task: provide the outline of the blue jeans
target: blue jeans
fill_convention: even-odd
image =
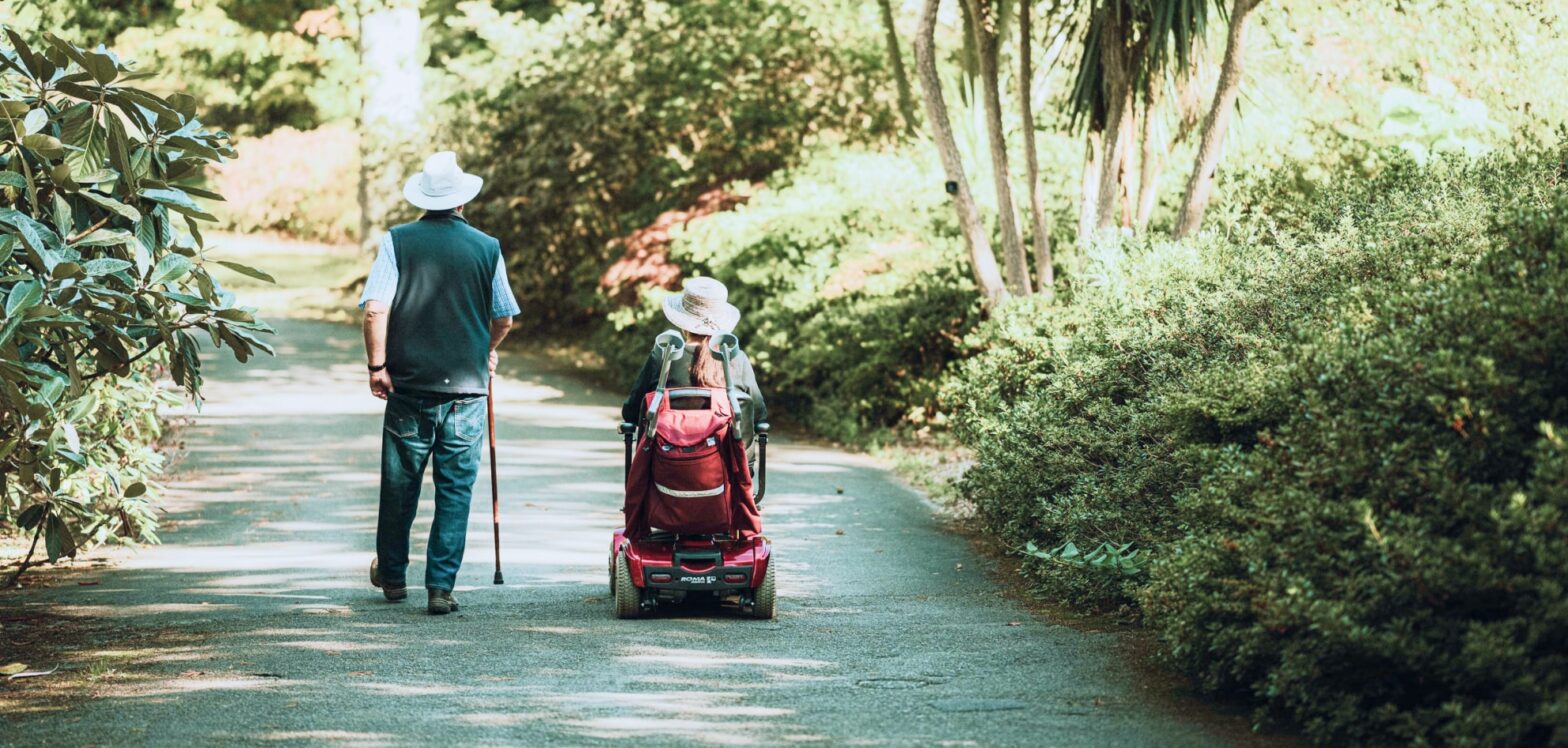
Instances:
[[[434,461],[435,513],[427,546],[425,582],[426,588],[451,591],[464,554],[472,489],[478,472],[482,439],[486,425],[486,396],[392,392],[387,399],[384,421],[377,545],[380,574],[384,583],[395,585],[405,582],[408,563],[410,531],[416,515],[426,464]]]

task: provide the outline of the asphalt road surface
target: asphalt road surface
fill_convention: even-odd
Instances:
[[[67,663],[91,684],[7,717],[0,744],[595,745],[624,739],[643,745],[1215,745],[1248,739],[1240,719],[1151,693],[1147,677],[1118,650],[1117,636],[1042,621],[1002,594],[989,564],[942,524],[933,508],[865,457],[775,440],[763,516],[779,570],[779,618],[760,622],[709,608],[632,622],[614,619],[606,578],[607,543],[619,522],[621,445],[614,431],[619,397],[513,356],[503,361],[497,392],[505,586],[493,587],[487,467],[477,485],[457,615],[429,617],[418,587],[403,604],[388,604],[364,579],[374,546],[381,403],[367,394],[357,328],[326,323],[282,322],[278,356],[242,367],[218,357],[208,370],[207,403],[181,435],[187,447],[169,484],[167,544],[130,553],[87,585],[69,584],[10,592],[3,602],[94,624],[95,637],[72,648]],[[419,583],[430,508],[427,483],[409,580]],[[3,688],[49,688],[44,677]]]

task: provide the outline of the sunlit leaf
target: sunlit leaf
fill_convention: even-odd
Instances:
[[[181,190],[167,189],[142,189],[139,194],[145,198],[157,202],[186,215],[205,220],[216,221],[214,217],[204,211],[191,197]]]
[[[125,244],[135,240],[135,235],[127,231],[116,229],[98,229],[73,242],[74,246],[82,247],[105,246],[116,246]]]
[[[23,121],[23,131],[28,135],[39,133],[48,122],[48,115],[43,109],[34,109],[27,114]]]
[[[169,254],[162,258],[153,269],[152,275],[147,285],[154,286],[169,282],[185,276],[193,266],[191,260],[183,255],[175,254]]]
[[[13,317],[35,305],[42,300],[44,294],[42,286],[38,281],[26,281],[13,287],[5,303],[6,317]]]

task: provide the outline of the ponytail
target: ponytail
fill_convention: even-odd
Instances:
[[[714,355],[710,346],[711,340],[710,336],[694,336],[688,342],[688,351],[695,345],[696,351],[693,357],[690,372],[693,383],[699,387],[720,388],[726,387],[723,366],[723,361]]]

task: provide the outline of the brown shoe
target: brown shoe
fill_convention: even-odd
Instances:
[[[393,602],[400,602],[407,598],[406,584],[393,585],[386,583],[381,579],[379,571],[379,559],[373,559],[370,568],[370,583],[375,587],[382,589],[384,595],[387,600]]]
[[[450,591],[431,588],[428,592],[428,598],[427,611],[432,615],[443,615],[458,611],[459,607]]]

